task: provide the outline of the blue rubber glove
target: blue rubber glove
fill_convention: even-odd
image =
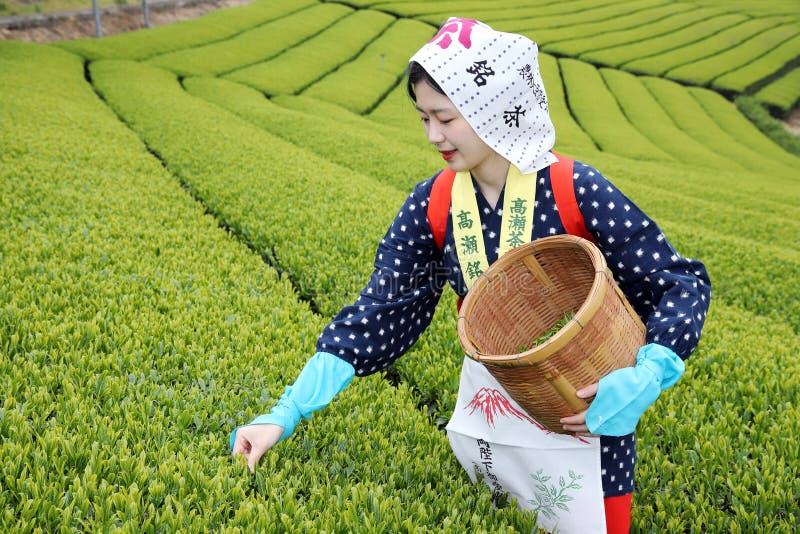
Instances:
[[[344,389],[353,379],[355,372],[353,366],[341,359],[329,353],[323,352],[318,352],[308,361],[295,382],[292,386],[287,386],[284,393],[269,414],[260,415],[251,421],[248,425],[261,424],[274,424],[283,427],[284,431],[278,442],[290,436],[302,417],[310,419],[311,413],[328,405],[336,395]],[[230,437],[229,446],[232,452],[237,432],[241,426],[233,430]]]
[[[600,435],[623,436],[633,432],[642,414],[658,397],[661,392],[676,383],[685,370],[685,363],[675,352],[666,347],[656,344],[648,344],[639,349],[635,366],[615,370],[601,379],[595,399],[591,403],[586,414],[586,425],[591,433]]]

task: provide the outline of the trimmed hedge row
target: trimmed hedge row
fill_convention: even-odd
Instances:
[[[699,144],[675,125],[671,118],[658,103],[637,77],[624,71],[604,68],[600,70],[600,74],[629,122],[654,144],[678,160],[690,161],[699,167],[712,167],[732,169],[744,169],[735,162],[721,156]]]
[[[746,117],[739,113],[735,105],[715,92],[694,87],[690,87],[686,90],[699,102],[708,115],[712,117],[719,126],[732,137],[736,137],[740,141],[755,150],[766,159],[783,164],[790,169],[794,167],[795,171],[799,162],[797,157],[782,149],[755,127]]]
[[[298,93],[328,73],[358,54],[361,50],[382,33],[395,20],[390,16],[377,11],[358,11],[342,19],[314,37],[270,60],[229,73],[224,77],[230,80],[246,84],[272,95]]]
[[[545,17],[557,17],[559,21],[566,17],[572,23],[590,21],[595,14],[581,15],[588,11],[597,11],[607,9],[614,11],[618,9],[615,5],[619,0],[574,0],[567,2],[549,3],[543,6],[518,5],[510,8],[494,9],[483,6],[461,10],[457,17],[472,18],[494,25],[499,21],[511,20],[534,19]],[[438,25],[452,15],[452,11],[442,9],[438,12],[422,15],[419,19]],[[606,14],[603,10],[600,15]]]
[[[427,141],[419,115],[405,91],[405,87],[399,85],[391,94],[391,99],[396,100],[398,122],[388,120],[385,125],[371,120],[375,113],[365,116],[356,115],[340,106],[304,96],[279,95],[269,100],[282,107],[299,111],[308,114],[325,117],[336,121],[342,126],[352,126],[359,129],[366,129],[388,139],[395,139],[403,143],[433,152],[434,159],[437,165],[441,165],[440,154],[433,149]],[[376,110],[386,103],[387,97]]]
[[[642,77],[642,81],[659,103],[672,118],[680,129],[710,149],[725,157],[753,169],[759,168],[763,171],[773,172],[783,176],[793,176],[795,171],[777,161],[772,161],[751,148],[745,143],[741,143],[737,135],[731,135],[720,128],[718,124],[707,115],[705,111],[686,89],[678,84],[667,80],[651,77]]]
[[[403,80],[366,116],[375,124],[379,124],[383,127],[388,127],[407,135],[413,132],[414,142],[431,148],[424,134],[424,128],[419,115],[408,95],[405,80]]]
[[[539,59],[540,71],[547,95],[549,113],[556,132],[556,142],[555,151],[562,150],[568,153],[573,152],[594,152],[597,148],[595,143],[575,121],[566,101],[565,92],[558,63],[554,57],[540,52]]]
[[[790,133],[767,112],[755,97],[741,96],[736,98],[735,103],[738,109],[766,135],[787,151],[797,156],[800,156],[800,139]]]
[[[254,27],[303,9],[316,3],[315,0],[256,0],[251,4],[242,7],[217,11],[200,18],[157,27],[142,31],[119,34],[98,39],[87,39],[59,42],[55,45],[90,59],[118,58],[123,59],[142,59],[156,55],[187,48],[205,45],[213,41],[223,40]]]
[[[46,47],[0,43],[0,124],[11,151],[4,151],[0,177],[3,255],[0,300],[2,352],[0,373],[3,395],[0,421],[2,480],[0,527],[3,531],[259,531],[264,532],[424,530],[530,532],[531,517],[513,508],[495,509],[490,494],[469,483],[451,453],[445,437],[433,429],[405,386],[394,388],[378,377],[356,381],[325,413],[303,429],[302,436],[281,445],[280,454],[268,454],[254,477],[228,455],[227,436],[231,428],[272,402],[303,365],[324,322],[298,300],[289,283],[220,229],[102,103],[85,82],[80,59]],[[51,83],[58,83],[59,95],[50,92]],[[21,113],[31,122],[14,120]]]
[[[515,8],[520,5],[519,1],[513,0],[495,0],[488,6],[484,0],[445,0],[436,2],[412,0],[384,1],[375,2],[375,8],[386,12],[405,17],[416,17],[423,15],[448,11],[454,16],[463,17],[466,9],[485,9],[489,7],[496,10]],[[444,20],[433,23],[438,27]],[[553,2],[542,2],[546,4]]]
[[[788,15],[797,16],[797,4],[792,0],[773,0],[769,2],[761,2],[749,0],[694,0],[694,4],[713,6],[722,6],[728,9],[743,13],[752,16]]]
[[[589,64],[574,59],[562,58],[559,63],[569,99],[571,111],[581,126],[601,149],[634,159],[643,160],[672,160],[673,158],[651,142],[631,125],[618,106],[616,101],[604,83],[596,68]]]
[[[39,264],[1,262],[5,280],[21,272],[44,283],[2,286],[0,302],[23,302],[28,308],[4,306],[3,352],[16,358],[2,367],[3,386],[25,402],[4,403],[0,426],[4,492],[0,492],[3,529],[245,530],[272,531],[330,530],[531,531],[529,521],[519,512],[492,509],[488,491],[468,485],[445,442],[417,412],[414,397],[440,422],[453,406],[460,360],[451,295],[448,291],[426,336],[396,367],[406,384],[395,391],[376,377],[359,380],[328,410],[264,460],[257,476],[248,479],[222,452],[228,428],[274,401],[304,362],[322,323],[258,259],[215,229],[146,152],[99,103],[82,80],[82,65],[73,59],[66,69],[44,59],[46,47],[12,49],[16,60],[0,79],[4,148],[0,168],[23,177],[0,181],[0,208],[10,222],[1,253],[27,259],[30,230],[47,217],[49,225],[32,254]],[[789,175],[698,171],[679,163],[632,161],[577,144],[586,157],[656,217],[682,252],[703,258],[710,267],[716,297],[700,349],[689,362],[687,376],[646,414],[639,431],[639,460],[633,530],[790,531],[798,520],[800,448],[793,439],[798,430],[798,308],[791,302],[800,262],[788,235],[770,236],[781,244],[772,247],[738,235],[743,224],[763,225],[765,236],[782,215],[797,221],[798,189]],[[344,206],[364,188],[377,208],[358,213],[360,234],[349,236],[370,255],[379,236],[363,221],[376,220],[381,234],[405,193],[335,166],[264,133],[183,92],[172,75],[127,62],[107,62],[90,66],[98,87],[164,163],[257,251],[272,258],[314,297],[326,291],[313,266],[297,259],[322,247],[335,262],[338,248],[349,248],[341,222],[361,208],[320,216],[308,196]],[[367,121],[335,106],[300,97],[278,97],[274,103],[338,120],[330,137],[356,136]],[[727,129],[730,109],[713,104],[707,115],[696,103],[690,110]],[[709,232],[702,219],[728,222],[737,209],[743,219],[720,233]],[[47,321],[16,336],[7,335],[28,316]],[[86,151],[97,138],[120,150],[110,167],[107,148]],[[109,225],[121,205],[139,218]],[[261,372],[246,372],[238,358],[253,354]],[[254,114],[276,107],[251,92]],[[140,248],[115,248],[129,233],[142,240]],[[105,283],[133,269],[148,279]],[[307,228],[285,224],[288,204]],[[362,273],[341,300],[350,302],[365,278]],[[219,278],[205,276],[224,249]],[[247,278],[247,260],[270,277]],[[145,306],[131,306],[130,293],[148,295]],[[389,117],[389,98],[369,117]],[[31,426],[40,431],[34,438],[14,432]],[[402,90],[390,95],[400,117]],[[10,343],[25,344],[25,352],[10,352]],[[31,304],[15,295],[43,295]],[[91,128],[91,136],[76,132],[76,125]],[[211,80],[186,80],[188,87]],[[42,310],[61,313],[51,320]]]
[[[511,21],[528,20],[537,27],[551,28],[555,26],[567,27],[576,24],[584,24],[600,20],[610,20],[626,14],[639,7],[645,7],[662,4],[664,0],[635,0],[637,1],[610,2],[606,1],[588,2],[565,2],[559,5],[555,5],[553,14],[547,14],[537,7],[508,10],[487,19],[492,22],[502,24],[502,21]]]
[[[342,126],[339,122],[322,114],[310,113],[287,109],[271,103],[261,94],[254,90],[229,81],[209,78],[189,78],[183,82],[189,93],[226,109],[270,133],[330,161],[348,168],[357,173],[368,175],[401,189],[410,191],[418,181],[431,174],[440,159],[432,152],[399,142],[396,138],[382,136],[373,129],[350,127],[346,136],[334,136],[330,134]],[[384,158],[375,156],[384,153]]]
[[[800,67],[796,67],[783,76],[765,86],[753,95],[755,99],[768,105],[779,109],[785,113],[797,106],[798,100],[800,100],[800,92],[797,91],[800,86]]]
[[[772,29],[785,19],[774,18],[748,20],[719,32],[685,45],[622,64],[624,68],[650,74],[661,75],[668,72],[677,72],[676,76],[681,74],[683,66],[691,65],[700,58],[701,62],[706,61],[710,58],[716,58],[729,52],[736,44],[755,36],[762,32]],[[731,68],[714,64],[713,68],[721,68],[729,70],[738,66],[742,63],[735,63]],[[704,79],[692,83],[704,83],[712,78],[705,78],[701,70],[699,76]]]
[[[622,66],[628,70],[627,62],[642,61],[649,57],[680,48],[703,39],[708,36],[742,23],[748,19],[744,16],[737,14],[720,14],[707,19],[687,23],[679,29],[653,37],[648,37],[646,33],[642,34],[642,39],[632,43],[614,46],[598,50],[590,50],[580,55],[579,59],[613,67]],[[700,16],[706,16],[705,12]]]
[[[643,35],[652,36],[658,32],[666,32],[683,25],[681,14],[692,8],[688,5],[677,3],[665,5],[661,4],[640,9],[633,9],[628,14],[608,20],[596,21],[567,26],[559,26],[555,28],[528,28],[526,23],[521,21],[517,24],[522,32],[543,45],[548,51],[563,55],[576,56],[585,51],[623,44],[641,39]],[[694,9],[695,21],[699,18],[701,10]],[[515,31],[512,27],[509,31]]]
[[[327,161],[310,151],[282,140],[218,107],[186,94],[173,74],[155,67],[131,62],[109,60],[90,64],[90,71],[96,87],[109,103],[165,162],[167,168],[228,225],[249,240],[255,248],[272,258],[280,258],[281,268],[295,283],[301,296],[312,300],[325,315],[331,315],[355,294],[371,273],[375,247],[364,243],[377,243],[395,214],[385,212],[385,206],[400,206],[407,193]],[[318,202],[324,198],[350,199],[346,202]],[[343,240],[341,236],[353,234],[358,229],[359,239]],[[172,120],[164,120],[167,110]]]
[[[343,17],[352,13],[353,9],[337,4],[323,4],[308,8],[262,25],[226,40],[153,57],[148,61],[154,65],[166,68],[182,76],[199,75],[216,75],[266,60],[315,35]]]
[[[692,196],[713,200],[724,206],[736,206],[755,217],[774,217],[778,219],[793,219],[800,216],[800,210],[796,201],[797,193],[794,186],[786,183],[786,178],[773,173],[767,174],[751,171],[743,172],[734,170],[716,169],[705,169],[698,167],[692,162],[679,162],[668,165],[655,162],[636,162],[607,153],[597,153],[613,174],[640,184]],[[766,187],[762,176],[769,176],[768,184],[775,182],[773,186]],[[651,195],[647,195],[643,200],[647,201]],[[753,202],[752,198],[758,198],[758,202]],[[655,201],[655,208],[660,205]]]
[[[409,20],[397,20],[385,32],[372,42],[352,61],[342,66],[313,84],[302,93],[307,96],[327,101],[344,107],[356,113],[362,114],[373,108],[397,83],[403,76],[408,64],[408,58],[434,35],[435,30],[425,23]]]
[[[684,4],[672,4],[668,7],[677,12],[642,20],[634,19],[630,27],[626,26],[618,29],[612,26],[611,31],[606,31],[602,28],[608,21],[600,21],[586,33],[563,41],[547,42],[546,47],[549,52],[562,55],[578,57],[582,54],[594,51],[602,51],[606,49],[619,50],[628,45],[634,45],[641,40],[659,37],[673,33],[691,24],[710,19],[720,15],[721,9],[680,9]],[[620,17],[619,20],[624,20],[628,17]]]
[[[679,383],[646,412],[637,430],[637,488],[632,515],[632,532],[682,531],[715,532],[792,532],[800,520],[796,504],[800,498],[800,447],[794,438],[800,429],[800,391],[797,332],[780,323],[752,315],[738,308],[721,306],[712,304],[700,349],[687,362],[687,371]]]
[[[736,31],[727,36],[724,32],[696,44],[699,53],[692,60],[702,54],[713,55],[666,71],[666,77],[694,84],[706,84],[712,80],[723,80],[717,87],[730,88],[723,79],[731,79],[721,75],[736,70],[755,76],[754,81],[762,78],[780,69],[786,61],[767,61],[761,70],[763,76],[752,68],[752,62],[776,48],[780,49],[780,45],[798,33],[798,25],[781,17],[773,19],[760,19],[737,27]],[[788,47],[785,52],[797,52],[797,46],[792,51]],[[731,47],[732,38],[736,39],[736,45]]]
[[[786,65],[797,61],[800,44],[800,37],[795,30],[792,38],[784,42],[741,67],[712,80],[712,87],[743,92],[759,82],[772,76]],[[795,98],[800,97],[800,86],[795,82]],[[798,25],[796,22],[793,27],[797,30]],[[792,84],[793,78],[789,78],[788,82]]]

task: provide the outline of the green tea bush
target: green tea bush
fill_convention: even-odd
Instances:
[[[61,41],[56,45],[90,59],[116,58],[123,59],[142,59],[172,51],[205,45],[210,42],[227,39],[243,31],[276,19],[314,4],[316,0],[257,0],[250,4],[239,8],[217,11],[200,18],[184,21],[170,25],[156,27],[143,31],[119,34],[98,39],[84,39],[72,41]]]
[[[578,151],[593,151],[597,148],[594,142],[575,121],[567,104],[561,74],[557,60],[552,56],[545,54],[539,54],[539,61],[540,72],[547,92],[549,114],[554,125],[556,133],[556,149],[571,153]]]
[[[295,110],[309,115],[322,116],[336,121],[343,126],[369,130],[387,139],[394,139],[406,144],[433,152],[434,158],[437,165],[441,165],[440,154],[431,147],[425,136],[424,129],[418,113],[409,97],[406,93],[404,85],[398,85],[376,110],[380,109],[390,97],[395,100],[396,110],[396,121],[390,120],[379,122],[370,119],[375,118],[375,111],[367,116],[356,115],[340,106],[304,96],[280,95],[274,97],[269,100],[282,107]]]
[[[786,74],[779,78],[769,83],[759,90],[753,95],[755,99],[772,107],[779,109],[782,113],[786,113],[796,107],[800,96],[797,89],[800,85],[800,67],[796,67]],[[756,122],[753,117],[748,115],[750,119]]]
[[[743,92],[762,81],[778,74],[783,67],[797,60],[797,52],[800,47],[800,38],[797,34],[797,24],[790,26],[796,31],[787,34],[793,37],[785,41],[739,68],[712,80],[712,87],[727,90]],[[800,91],[795,84],[795,97],[800,96]]]
[[[741,96],[735,99],[736,107],[765,134],[777,144],[796,156],[800,156],[800,140],[796,136],[791,134],[768,113],[755,97]]]
[[[608,168],[612,176],[616,176],[632,184],[651,187],[688,196],[711,199],[722,205],[735,206],[758,218],[773,216],[784,220],[796,217],[800,212],[795,202],[796,194],[795,187],[787,186],[786,177],[774,173],[766,175],[756,171],[742,172],[733,167],[729,170],[723,169],[702,169],[693,162],[677,162],[669,165],[657,162],[637,162],[635,166],[628,159],[618,157],[608,153],[597,153],[604,168]],[[653,202],[652,206],[657,209],[661,207],[658,201],[659,197],[649,194],[639,200],[643,202]],[[769,176],[769,180],[764,183],[763,176]],[[759,202],[751,202],[756,195]],[[765,183],[771,186],[765,188]]]
[[[585,131],[589,134],[601,150],[611,152],[635,159],[652,160],[672,160],[670,156],[652,143],[630,124],[620,109],[616,101],[606,86],[597,70],[592,65],[572,59],[562,58],[559,62],[572,113]]]
[[[398,20],[361,52],[358,57],[317,81],[302,93],[307,96],[335,103],[356,113],[362,114],[372,109],[403,77],[407,67],[408,60],[421,45],[432,37],[436,31],[428,25],[420,22],[408,20]]]
[[[717,532],[791,532],[800,518],[795,504],[800,494],[798,476],[800,448],[792,437],[798,429],[798,359],[790,354],[796,351],[798,336],[784,324],[752,315],[741,309],[712,306],[703,339],[704,349],[688,360],[686,373],[681,382],[646,413],[637,431],[637,447],[640,461],[637,467],[637,489],[632,516],[632,532],[645,532],[667,530]],[[673,498],[677,494],[693,496],[688,500]]]
[[[697,44],[699,53],[710,56],[668,70],[665,75],[670,78],[698,85],[703,85],[714,79],[732,79],[722,74],[738,70],[750,71],[752,63],[764,53],[778,47],[788,39],[798,34],[797,23],[792,23],[784,18],[769,18],[742,24],[733,35],[726,36],[724,32]],[[785,62],[776,57],[770,57],[762,66],[760,70],[764,75],[757,74],[753,77],[754,81],[762,78],[779,70]],[[784,47],[783,56],[791,60],[796,54],[798,41],[795,40],[794,47],[788,46]],[[731,48],[731,42],[734,35],[738,44]],[[745,36],[752,33],[752,38],[746,40]],[[725,81],[716,87],[725,87]],[[719,47],[714,47],[717,42]]]
[[[507,10],[486,20],[497,21],[501,24],[505,20],[519,21],[526,20],[533,24],[530,28],[542,27],[549,28],[556,26],[568,27],[574,25],[590,23],[599,20],[608,20],[628,14],[633,9],[663,4],[663,0],[642,0],[634,6],[627,2],[575,2],[554,4],[559,12],[553,15],[543,13],[546,9],[533,7],[529,9],[520,8]]]
[[[584,22],[592,19],[597,14],[585,12],[593,10],[599,11],[604,8],[611,10],[617,9],[614,5],[619,0],[596,0],[592,2],[585,0],[575,0],[568,2],[557,2],[542,6],[519,5],[510,7],[502,7],[492,8],[485,5],[460,10],[457,16],[465,18],[473,18],[496,26],[496,21],[515,20],[533,20],[541,18],[551,17],[550,21],[557,22],[565,19],[572,23]],[[443,10],[436,13],[426,14],[417,18],[438,26],[450,16],[454,16],[452,11]]]
[[[419,112],[413,107],[413,103],[408,95],[405,83],[400,83],[366,116],[374,124],[391,129],[408,142],[413,142],[432,149],[424,134],[424,126],[420,118]]]
[[[738,139],[738,135],[732,136],[726,132],[707,114],[705,110],[685,88],[674,82],[652,77],[642,77],[642,82],[671,117],[678,127],[702,144],[718,153],[754,171],[769,171],[785,177],[794,174],[790,168],[761,154]]]
[[[439,159],[432,151],[425,151],[415,146],[406,145],[395,138],[382,136],[371,129],[350,125],[347,136],[331,136],[341,125],[336,120],[323,115],[292,110],[271,103],[261,94],[254,90],[229,81],[207,78],[192,78],[184,80],[184,85],[190,94],[197,96],[228,110],[272,134],[328,160],[348,168],[357,173],[371,176],[403,190],[411,191],[416,183],[433,174]],[[394,154],[391,158],[379,157],[380,154]]]
[[[454,296],[448,290],[425,336],[389,373],[397,388],[378,376],[357,380],[329,407],[264,458],[254,477],[227,454],[228,430],[270,407],[306,361],[327,318],[353,299],[368,275],[375,246],[409,189],[389,176],[414,181],[410,161],[388,158],[383,138],[422,148],[428,144],[401,83],[366,117],[306,96],[278,96],[271,99],[223,80],[179,78],[151,65],[113,60],[88,64],[54,47],[4,42],[0,46],[0,258],[0,519],[2,531],[461,532],[532,532],[531,518],[513,507],[494,509],[488,489],[470,484],[437,428],[454,408],[462,352],[455,334]],[[598,150],[569,114],[596,98],[568,81],[563,94],[557,61],[544,53],[541,58],[561,150],[596,166],[658,221],[682,255],[699,257],[708,265],[714,287],[713,302],[700,347],[687,363],[687,375],[646,412],[638,430],[639,458],[632,531],[792,532],[799,519],[798,375],[800,250],[794,241],[800,218],[796,157],[777,156],[724,99],[668,82],[579,66],[563,73],[600,91],[595,106],[620,103],[613,120],[625,121],[672,154],[680,148],[663,116],[689,135],[683,155],[708,149],[731,163],[711,169],[690,158],[650,161]],[[759,5],[733,0],[720,7],[750,15],[793,8],[783,1]],[[589,10],[599,4],[566,2],[537,7],[537,12]],[[219,28],[191,46],[204,45],[244,31]],[[324,151],[325,135],[331,144],[350,139],[349,156]],[[319,77],[358,54],[369,40],[336,60]],[[289,16],[301,3],[269,3]],[[443,165],[431,150],[431,174]],[[146,31],[129,48],[142,50]],[[465,11],[485,6],[464,1]],[[713,0],[699,0],[695,5],[721,5]]]
[[[734,104],[715,92],[698,88],[687,88],[688,92],[697,100],[709,116],[713,118],[718,125],[732,137],[736,136],[740,140],[770,160],[784,164],[788,168],[796,167],[798,163],[798,158],[782,149],[753,125],[746,117],[739,113]]]
[[[608,20],[603,20],[570,26],[526,31],[527,35],[545,46],[548,51],[562,55],[577,56],[583,52],[638,41],[643,35],[652,36],[668,32],[683,26],[687,17],[686,11],[691,10],[690,5],[679,3],[665,5],[661,4],[647,7],[642,9],[634,8],[627,14]],[[693,22],[703,15],[695,8]]]
[[[464,17],[467,9],[485,9],[489,7],[494,10],[504,10],[520,6],[520,2],[512,0],[496,0],[489,5],[483,0],[446,0],[435,2],[412,0],[402,1],[379,2],[379,10],[405,17],[417,17],[423,15],[448,11],[452,13],[450,16]],[[445,19],[431,23],[438,27]]]
[[[644,33],[640,41],[587,52],[580,55],[580,59],[609,66],[625,66],[629,62],[642,61],[646,58],[674,49],[678,49],[707,37],[725,29],[742,23],[747,20],[746,16],[735,14],[720,14],[709,19],[691,20],[681,27],[662,35],[651,37]],[[700,16],[706,16],[705,12]]]
[[[687,25],[719,15],[721,10],[703,9],[693,9],[685,4],[673,3],[668,8],[660,7],[655,17],[650,18],[647,11],[640,19],[637,14],[620,17],[613,22],[603,20],[588,29],[588,33],[578,33],[571,38],[562,40],[555,37],[555,42],[546,42],[545,48],[551,53],[578,57],[582,54],[596,50],[601,51],[607,48],[623,47],[628,44],[633,45],[642,40],[662,36],[683,28]],[[632,24],[626,24],[616,28],[620,21],[624,21],[630,16],[634,17]],[[606,25],[610,25],[610,30],[606,31]]]
[[[750,0],[696,0],[695,3],[699,5],[712,6],[722,6],[729,10],[743,13],[755,17],[759,16],[782,15],[797,15],[797,5],[791,0],[774,0],[770,2],[754,2]]]
[[[714,34],[709,35],[697,41],[653,55],[625,63],[623,68],[640,72],[660,75],[670,71],[678,74],[667,76],[680,79],[681,65],[688,67],[691,65],[729,54],[732,46],[765,31],[772,29],[779,25],[784,19],[774,17],[769,19],[759,19],[749,20]],[[720,61],[719,65],[713,65],[712,69],[730,69],[735,68],[741,64],[732,59],[733,63]],[[700,70],[698,74],[701,80],[693,80],[694,84],[703,84],[711,79]],[[751,53],[757,50],[751,48]]]
[[[657,146],[678,160],[684,159],[693,162],[699,167],[711,167],[735,169],[744,169],[735,162],[722,157],[700,145],[675,125],[671,118],[658,103],[637,77],[624,71],[613,69],[600,69],[600,73],[628,120],[646,137]]]
[[[231,72],[224,77],[228,79],[246,84],[272,95],[298,93],[328,73],[359,54],[361,50],[382,33],[394,20],[391,16],[373,11],[356,11],[355,13],[340,20],[322,32],[275,58],[255,65]]]
[[[148,61],[154,65],[166,68],[180,75],[216,75],[266,60],[315,35],[341,18],[351,13],[354,10],[338,4],[322,4],[299,11],[244,32],[226,40],[156,56]]]
[[[129,62],[108,60],[91,64],[90,71],[95,85],[108,102],[164,161],[167,167],[225,223],[251,241],[253,246],[270,258],[280,258],[282,271],[294,280],[301,295],[312,300],[324,314],[331,315],[354,295],[371,273],[376,244],[395,214],[387,212],[383,206],[400,206],[407,193],[327,161],[310,151],[282,140],[220,108],[185,93],[173,74],[151,66]],[[348,202],[318,202],[322,198],[348,198]],[[286,212],[297,214],[302,218],[289,224]],[[353,228],[363,228],[351,239],[342,240],[342,235],[354,234]],[[337,268],[321,269],[326,264]]]
[[[0,121],[8,147],[0,168],[2,255],[0,384],[3,392],[0,421],[2,481],[0,527],[4,531],[259,531],[264,532],[425,530],[526,532],[533,528],[530,516],[513,508],[495,509],[490,494],[469,483],[451,454],[446,440],[415,407],[408,387],[393,387],[378,377],[358,381],[298,437],[281,445],[280,454],[268,454],[254,477],[228,455],[227,435],[231,428],[271,403],[303,365],[324,322],[299,301],[290,284],[222,229],[96,96],[85,82],[80,59],[47,47],[1,43],[0,48]],[[47,87],[57,81],[60,93],[53,96]],[[22,113],[33,122],[13,120]]]

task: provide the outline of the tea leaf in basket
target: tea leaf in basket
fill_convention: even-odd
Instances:
[[[568,324],[574,317],[574,313],[568,311],[557,323],[536,339],[531,347],[521,346],[518,351],[520,353],[525,352],[539,345],[543,344],[556,334],[560,330]]]

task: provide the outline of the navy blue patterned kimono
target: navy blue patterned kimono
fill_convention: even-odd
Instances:
[[[418,184],[405,202],[379,246],[372,276],[354,304],[344,308],[324,330],[317,343],[317,350],[332,353],[353,365],[358,377],[385,369],[413,345],[429,324],[446,282],[463,298],[467,291],[457,258],[451,220],[449,216],[443,251],[435,244],[426,214],[433,178]],[[680,256],[654,222],[595,169],[575,160],[574,181],[576,197],[587,228],[603,253],[616,281],[647,327],[646,342],[665,345],[685,360],[697,346],[709,303],[711,287],[705,267],[701,262]],[[620,437],[601,436],[601,472],[605,498],[633,492],[635,456],[634,435]],[[534,223],[531,239],[566,233],[561,223],[550,186],[549,167],[538,172],[534,211]],[[495,207],[490,206],[476,186],[476,192],[488,262],[492,264],[498,257],[503,201],[502,193]]]

